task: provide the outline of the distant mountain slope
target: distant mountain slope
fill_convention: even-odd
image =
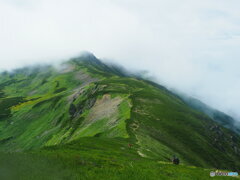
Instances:
[[[183,164],[209,168],[236,169],[240,168],[240,138],[238,134],[224,127],[212,119],[215,119],[204,114],[197,108],[193,109],[181,99],[163,87],[148,81],[124,76],[118,69],[106,65],[90,54],[72,59],[64,63],[59,67],[48,66],[25,68],[19,69],[12,72],[5,72],[0,75],[0,151],[5,152],[16,152],[37,151],[42,148],[67,144],[74,142],[81,142],[85,138],[92,138],[94,142],[103,139],[107,139],[105,146],[111,148],[110,144],[120,140],[126,147],[131,144],[136,155],[148,160],[169,162],[173,155],[177,155]],[[91,148],[91,144],[84,145],[80,148]],[[117,151],[122,152],[121,146]]]
[[[240,134],[240,122],[239,122],[235,120],[231,117],[222,112],[221,112],[210,107],[200,101],[196,99],[191,97],[187,97],[186,95],[183,95],[181,96],[184,101],[185,102],[190,106],[195,109],[207,115],[213,119],[215,121],[227,128],[234,131],[239,134]]]

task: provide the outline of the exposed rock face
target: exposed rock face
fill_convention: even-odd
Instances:
[[[74,117],[76,112],[77,112],[77,109],[75,105],[73,104],[71,104],[69,109],[69,113],[72,119]]]
[[[96,98],[89,98],[91,99],[87,99],[87,101],[85,103],[85,108],[88,109],[92,108],[96,101]]]
[[[240,153],[240,149],[238,147],[239,143],[237,137],[233,135],[230,136],[226,134],[220,126],[216,125],[212,125],[209,129],[214,134],[214,138],[212,142],[212,146],[213,145],[221,151],[224,152],[226,152],[226,149],[230,147],[231,148],[232,148],[236,155]],[[226,145],[222,142],[224,142],[227,141],[230,143],[230,146],[226,147]]]
[[[85,73],[81,71],[77,72],[75,76],[76,80],[78,80],[82,82],[81,88],[82,87],[83,87],[91,83],[96,82],[100,79],[97,78],[94,78],[90,76],[90,75]]]
[[[110,95],[106,94],[102,97],[102,99],[97,100],[93,107],[92,106],[92,110],[88,117],[84,123],[89,124],[87,123],[91,123],[97,120],[105,118],[109,118],[114,115],[117,114],[118,109],[118,105],[122,102],[122,98],[118,97],[112,99]],[[89,100],[91,104],[88,105],[91,105],[92,103],[94,101]],[[113,119],[115,119],[114,117]]]

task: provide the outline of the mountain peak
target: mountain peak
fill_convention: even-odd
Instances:
[[[65,70],[57,71],[51,67],[46,70],[41,68],[33,73],[28,73],[28,69],[23,69],[15,72],[14,76],[0,75],[0,151],[26,152],[33,151],[41,154],[43,149],[46,154],[60,152],[70,152],[79,167],[79,152],[82,152],[84,166],[93,165],[101,162],[100,168],[107,166],[105,161],[117,167],[123,167],[131,161],[138,159],[146,163],[150,162],[157,165],[160,160],[168,164],[174,154],[180,159],[182,164],[207,168],[235,169],[240,166],[240,138],[238,134],[222,125],[207,115],[189,106],[180,98],[163,87],[144,79],[124,76],[119,75],[118,70],[110,67],[103,63],[90,52],[67,61]],[[65,158],[67,154],[59,153]],[[96,153],[96,148],[98,153],[93,155],[90,153]],[[134,163],[131,168],[135,167]]]

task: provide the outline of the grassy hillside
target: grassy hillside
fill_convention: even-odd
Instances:
[[[0,164],[0,179],[30,179],[49,180],[56,179],[60,180],[65,179],[96,179],[103,180],[107,179],[120,180],[130,179],[139,180],[150,179],[154,180],[159,179],[182,179],[190,180],[194,179],[198,180],[205,179],[211,179],[209,173],[215,169],[206,169],[193,166],[179,165],[172,165],[170,162],[156,161],[141,157],[136,153],[136,149],[126,146],[127,141],[122,138],[116,138],[112,139],[106,138],[86,137],[65,145],[59,145],[42,149],[40,151],[28,153],[9,153],[0,154],[1,163]],[[216,177],[213,179],[235,179],[237,178],[225,177]]]
[[[40,177],[58,178],[75,178],[92,179],[97,176],[101,179],[113,177],[117,179],[133,178],[138,179],[178,178],[187,179],[209,177],[210,168],[215,168],[234,170],[238,170],[240,166],[240,136],[214,121],[208,116],[193,109],[175,95],[163,87],[148,81],[125,76],[115,68],[109,67],[99,61],[92,54],[72,59],[58,67],[48,66],[25,68],[9,72],[5,72],[0,75],[0,152],[0,169],[4,169],[3,177],[10,178],[15,175],[30,178],[42,172]],[[173,155],[177,155],[180,159],[182,165],[176,166],[169,164]],[[28,167],[33,170],[27,172]]]
[[[240,122],[235,120],[231,117],[225,114],[224,113],[214,109],[208,106],[200,101],[196,99],[191,97],[187,97],[186,95],[181,95],[181,96],[185,102],[191,106],[193,108],[208,115],[210,117],[215,121],[227,128],[232,130],[236,132],[238,134],[240,134]]]

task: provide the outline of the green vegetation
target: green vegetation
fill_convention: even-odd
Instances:
[[[89,55],[71,60],[63,64],[62,68],[55,69],[54,67],[48,66],[20,69],[10,73],[5,72],[0,75],[0,179],[15,179],[19,177],[23,179],[97,179],[136,179],[208,179],[210,171],[214,168],[235,171],[240,169],[240,136],[232,131],[223,127],[208,116],[190,107],[178,97],[163,87],[145,80],[125,76],[115,68],[111,68],[102,63],[93,56]],[[180,158],[181,165],[177,166],[170,163],[173,154]]]
[[[63,179],[97,179],[101,180],[110,179],[116,180],[131,179],[139,180],[150,179],[182,179],[190,180],[194,179],[198,180],[205,179],[211,179],[209,173],[213,170],[200,168],[192,166],[181,165],[177,166],[165,162],[155,161],[140,157],[136,152],[135,147],[130,148],[125,144],[127,143],[126,139],[120,138],[108,139],[110,138],[104,138],[88,137],[86,138],[82,138],[76,141],[63,145],[48,147],[36,152],[26,153],[16,153],[0,154],[0,159],[2,163],[0,165],[0,170],[3,170],[0,174],[0,179],[38,179],[42,180]],[[217,177],[213,179],[233,179],[229,177]]]

